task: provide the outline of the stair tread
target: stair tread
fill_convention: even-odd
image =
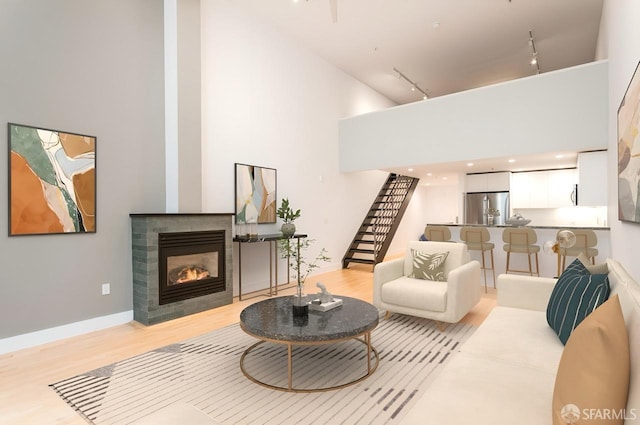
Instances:
[[[353,262],[365,264],[374,264],[375,262],[375,260],[369,259],[362,259],[350,258],[346,258],[345,261],[348,262]]]

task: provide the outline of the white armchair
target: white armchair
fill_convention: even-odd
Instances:
[[[377,264],[374,269],[374,283],[373,304],[380,309],[450,323],[456,323],[470,311],[479,301],[481,296],[480,263],[470,259],[467,246],[463,243],[410,241],[408,244],[406,256]],[[413,271],[413,260],[411,248],[429,254],[449,252],[444,267],[446,281],[430,281],[409,277]]]

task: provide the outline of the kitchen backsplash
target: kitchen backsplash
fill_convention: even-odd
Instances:
[[[588,207],[574,206],[576,207],[552,208],[514,208],[512,214],[520,213],[525,218],[531,220],[530,226],[574,226],[597,227],[607,227],[607,207]]]

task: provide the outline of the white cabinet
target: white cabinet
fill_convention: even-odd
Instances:
[[[549,172],[548,175],[547,187],[548,195],[547,204],[548,208],[570,207],[575,205],[575,187],[578,179],[576,169],[567,169],[565,170],[554,170]]]
[[[521,172],[517,173],[512,173],[511,179],[510,202],[510,206],[512,209],[517,208],[530,208],[531,202],[530,196],[532,180],[530,172]]]
[[[470,193],[479,192],[489,192],[510,191],[510,172],[497,172],[495,173],[490,173],[470,174],[466,175],[465,184],[466,192]]]
[[[491,192],[508,191],[510,190],[510,172],[500,172],[496,173],[487,173],[487,191]]]
[[[563,169],[561,170],[555,170],[528,172],[513,173],[511,180],[511,208],[556,208],[572,206],[574,203],[572,196],[577,180],[576,169]]]
[[[578,195],[578,205],[585,206],[606,206],[608,201],[607,174],[607,151],[599,151],[595,152],[587,152],[578,154],[578,174],[579,178]]]
[[[539,171],[539,172],[530,172],[530,186],[529,190],[530,202],[530,208],[544,208],[548,207],[548,200],[549,196],[548,191],[549,182],[548,172]]]
[[[470,175],[466,175],[465,184],[465,188],[466,192],[470,193],[479,192],[487,192],[487,178],[486,174],[472,174]]]

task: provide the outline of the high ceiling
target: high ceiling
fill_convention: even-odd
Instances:
[[[415,83],[432,98],[536,74],[538,69],[530,64],[533,53],[530,37],[531,30],[541,73],[592,62],[595,58],[603,0],[233,0],[233,4],[260,21],[265,22],[296,42],[312,50],[329,62],[399,104],[423,100],[420,91],[411,91],[411,85],[396,72],[394,67]],[[486,172],[498,164],[485,164]]]

